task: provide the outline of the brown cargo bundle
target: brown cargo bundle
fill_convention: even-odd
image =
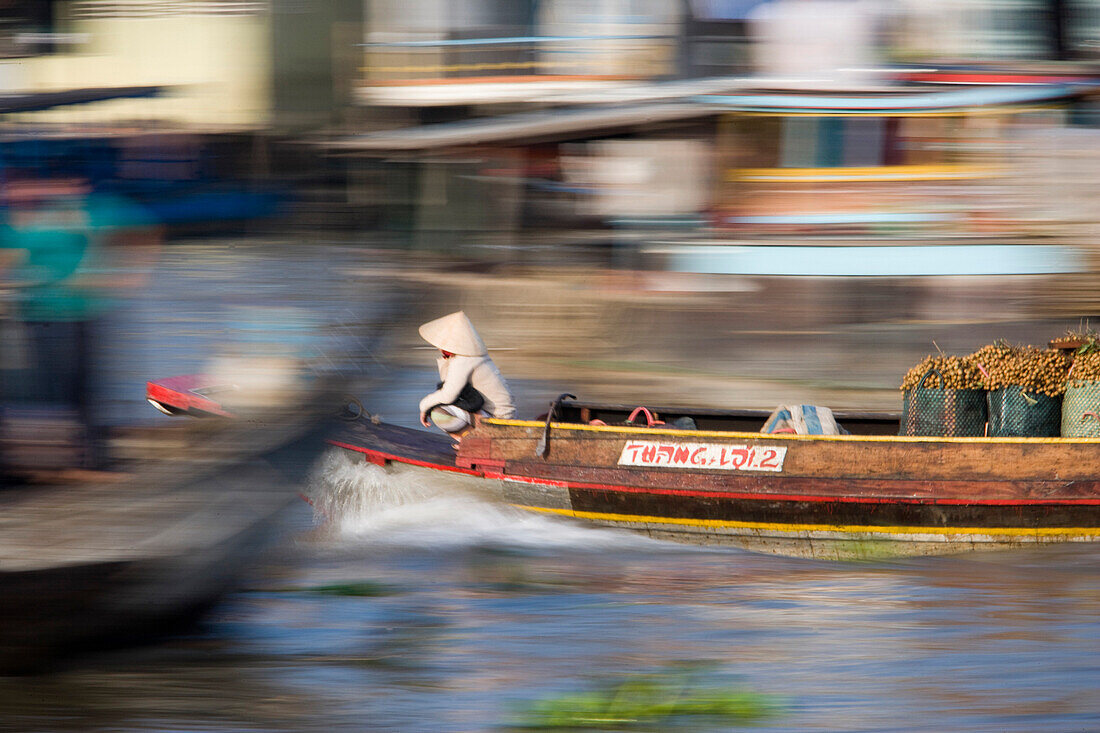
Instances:
[[[1000,341],[977,350],[970,358],[982,372],[982,382],[988,394],[989,435],[995,437],[1034,437],[1057,436],[1061,434],[1062,399],[1070,364],[1070,357],[1062,350],[1050,348],[1044,349],[1032,346],[1016,346]]]

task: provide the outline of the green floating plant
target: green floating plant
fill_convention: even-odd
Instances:
[[[780,705],[774,696],[745,690],[705,684],[695,674],[674,672],[635,675],[601,684],[594,690],[563,695],[531,702],[520,714],[516,728],[532,730],[567,729],[663,730],[672,727],[690,726],[707,721],[721,725],[750,725],[776,715]]]

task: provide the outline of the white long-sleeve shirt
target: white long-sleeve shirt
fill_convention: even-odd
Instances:
[[[467,356],[455,355],[449,358],[438,358],[437,363],[439,374],[443,384],[441,388],[423,398],[418,405],[422,414],[429,409],[440,404],[448,405],[452,404],[466,384],[470,384],[484,396],[485,402],[483,409],[492,416],[498,418],[513,418],[516,413],[514,401],[507,384],[496,366],[488,356]]]

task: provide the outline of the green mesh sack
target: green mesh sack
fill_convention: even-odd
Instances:
[[[1017,384],[988,392],[989,436],[994,437],[1055,437],[1061,435],[1062,409],[1062,396],[1053,397],[1039,393],[1032,393]]]
[[[923,385],[932,373],[939,375],[938,370],[930,369],[921,379],[917,386],[904,392],[900,435],[911,436],[940,436],[955,437],[984,435],[987,418],[987,405],[984,390],[928,388]]]
[[[1062,405],[1061,422],[1061,436],[1066,437],[1100,437],[1100,381],[1084,380],[1071,380],[1067,385]]]

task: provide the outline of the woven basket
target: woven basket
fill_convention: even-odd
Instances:
[[[917,386],[904,392],[900,435],[911,436],[946,436],[955,437],[984,435],[987,418],[987,405],[984,390],[928,388],[923,385],[932,374],[939,375],[943,384],[943,378],[938,370],[930,369],[921,379]]]
[[[1067,384],[1062,406],[1061,421],[1061,436],[1066,437],[1100,437],[1100,381],[1084,380],[1070,380]]]
[[[1044,394],[1032,393],[1017,384],[988,392],[989,436],[994,437],[1055,437],[1061,435],[1062,411],[1062,396],[1052,397]]]

